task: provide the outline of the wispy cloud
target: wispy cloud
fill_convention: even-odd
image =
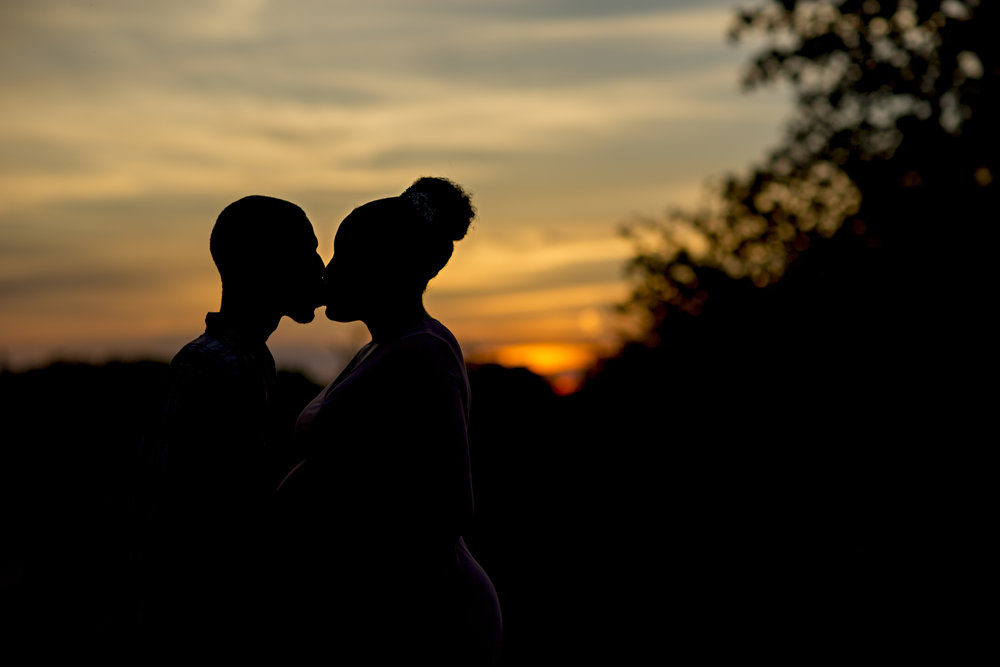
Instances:
[[[229,187],[266,177],[276,188],[373,187],[381,183],[404,183],[413,175],[412,164],[386,165],[384,157],[391,153],[412,155],[412,162],[459,164],[463,170],[490,173],[498,156],[547,153],[550,163],[571,162],[575,151],[589,142],[628,133],[631,126],[645,122],[723,122],[738,115],[738,110],[699,96],[699,90],[713,90],[729,72],[719,70],[672,79],[620,80],[573,86],[551,91],[471,87],[438,81],[386,77],[378,84],[393,95],[392,103],[345,105],[262,98],[245,93],[205,96],[126,87],[98,98],[42,96],[8,102],[4,110],[5,129],[0,129],[0,146],[11,143],[18,149],[4,159],[7,173],[2,190],[5,207],[54,199],[95,198],[163,192],[198,192]]]

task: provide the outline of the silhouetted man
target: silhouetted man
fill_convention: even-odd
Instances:
[[[275,382],[275,364],[265,343],[284,314],[301,323],[310,322],[320,302],[324,268],[310,220],[297,205],[272,197],[250,196],[232,203],[220,213],[211,235],[210,249],[222,280],[221,311],[207,314],[205,333],[179,350],[169,366],[165,400],[155,433],[146,440],[155,484],[147,541],[142,552],[145,587],[142,617],[143,635],[170,651],[207,642],[215,646],[241,644],[254,637],[265,602],[266,544],[264,517],[274,486],[273,471],[267,470],[266,460],[270,427],[269,405]]]

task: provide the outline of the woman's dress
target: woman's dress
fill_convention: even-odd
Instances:
[[[276,494],[283,584],[279,614],[306,641],[330,642],[333,652],[374,661],[426,658],[437,664],[488,665],[496,661],[500,638],[500,609],[491,581],[469,552],[462,537],[474,514],[467,431],[470,391],[462,353],[455,338],[440,322],[428,317],[396,336],[366,345],[342,373],[303,410],[296,425],[296,441],[305,458],[283,481]]]

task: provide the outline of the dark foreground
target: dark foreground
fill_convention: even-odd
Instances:
[[[916,656],[943,649],[954,655],[985,625],[967,606],[984,584],[977,577],[986,530],[975,518],[988,493],[969,473],[964,444],[893,420],[903,413],[860,419],[873,405],[809,411],[804,396],[775,411],[772,396],[716,390],[709,401],[698,387],[670,388],[632,377],[609,388],[595,381],[581,394],[558,398],[541,379],[523,370],[486,366],[472,369],[474,400],[471,437],[477,500],[476,528],[466,540],[497,586],[506,622],[503,665],[684,663],[753,657],[798,664],[840,658]],[[29,372],[0,374],[7,434],[0,450],[3,534],[0,540],[0,625],[8,639],[28,641],[37,654],[51,650],[99,656],[130,653],[134,627],[134,542],[137,526],[135,451],[145,409],[164,365],[143,361],[95,366],[60,364]],[[289,420],[318,388],[298,374],[282,374]],[[871,401],[863,391],[850,400]]]

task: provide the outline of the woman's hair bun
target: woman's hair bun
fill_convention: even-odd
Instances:
[[[417,215],[437,233],[452,241],[458,241],[464,238],[475,214],[469,195],[458,185],[447,179],[436,177],[420,177],[400,196],[405,199],[416,209]]]

